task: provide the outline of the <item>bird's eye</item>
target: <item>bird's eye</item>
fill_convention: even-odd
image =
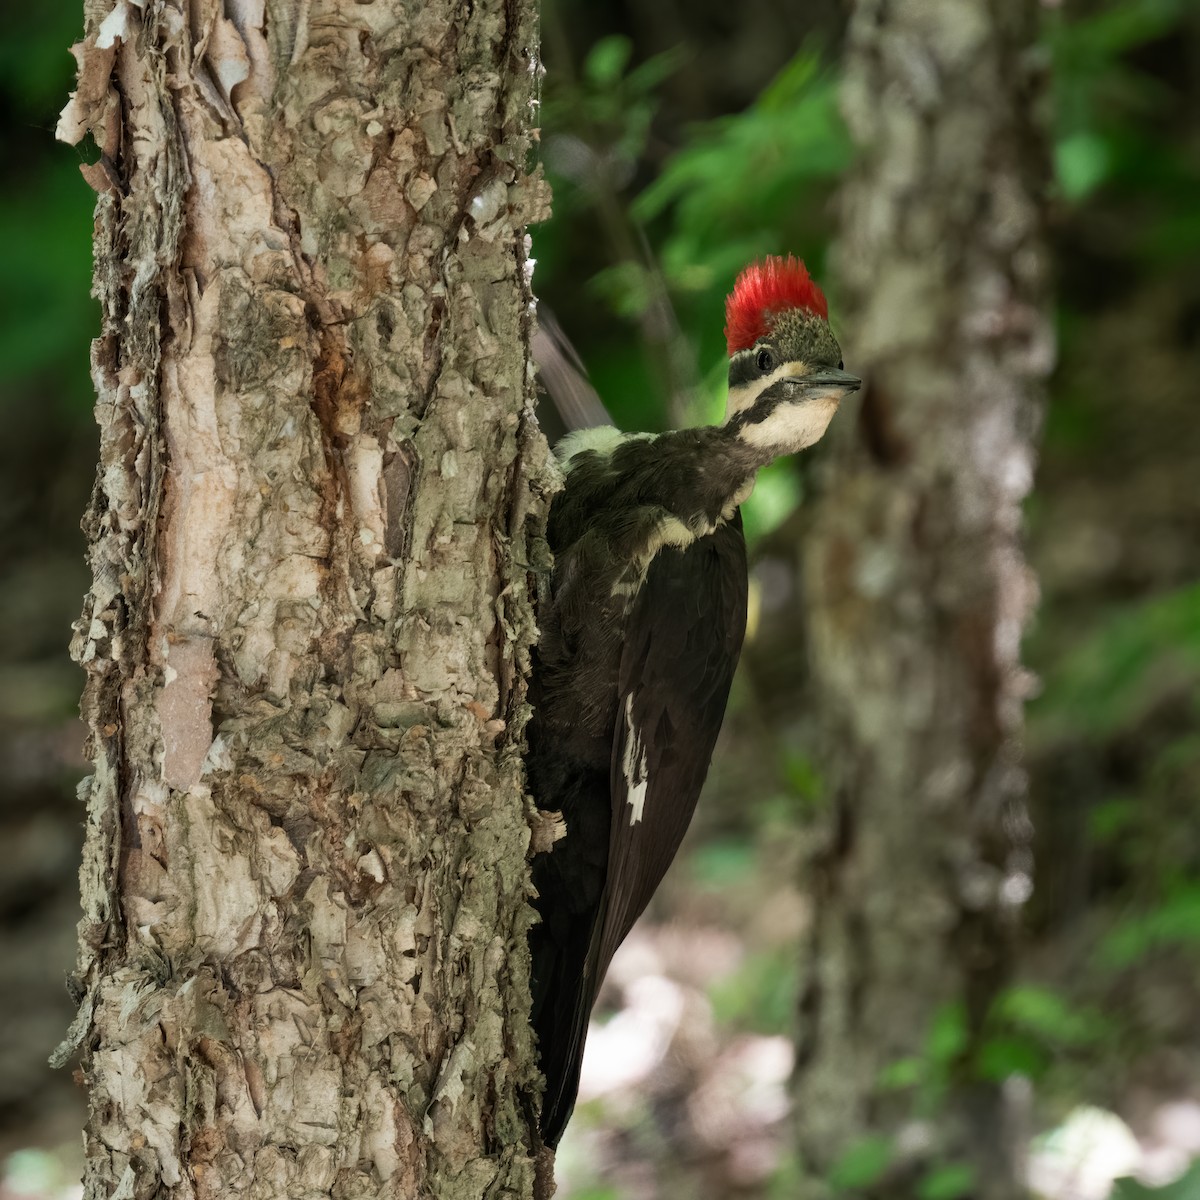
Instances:
[[[756,359],[756,364],[759,370],[764,373],[769,372],[774,365],[774,360],[773,356],[769,350],[764,348],[758,352]]]

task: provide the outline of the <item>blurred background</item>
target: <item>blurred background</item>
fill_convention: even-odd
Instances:
[[[1026,1099],[1032,1149],[1025,1169],[1034,1195],[1072,1200],[1200,1197],[1200,780],[1200,5],[1190,0],[1045,0],[1040,48],[1052,82],[1053,179],[1048,180],[1059,355],[1026,522],[1042,595],[1024,653],[1041,686],[1028,711],[1027,755],[1038,867],[1021,942],[1019,977],[998,1002],[990,1061]],[[836,106],[846,4],[781,0],[545,0],[540,158],[555,189],[554,218],[533,231],[536,292],[574,344],[618,425],[645,430],[719,418],[723,402],[722,300],[740,266],[754,254],[802,254],[839,304],[825,258],[836,229],[835,188],[852,155]],[[0,49],[0,420],[0,716],[0,1198],[77,1196],[83,1100],[70,1075],[44,1065],[73,1015],[63,980],[73,960],[81,815],[73,791],[84,768],[76,703],[82,680],[65,651],[87,582],[78,523],[93,479],[95,444],[86,353],[98,316],[88,296],[91,194],[77,171],[84,154],[55,144],[51,132],[74,75],[67,49],[82,27],[76,0],[51,0],[8,13]],[[755,581],[750,636],[705,798],[681,859],[614,965],[599,1007],[577,1115],[560,1152],[560,1196],[577,1200],[793,1196],[788,1094],[799,938],[806,925],[806,824],[822,805],[822,784],[808,753],[796,577],[807,467],[792,460],[771,468],[745,510]],[[953,1033],[933,1024],[923,1071],[956,1054]],[[852,1196],[872,1164],[848,1161],[834,1189]],[[928,1200],[960,1196],[948,1180]]]

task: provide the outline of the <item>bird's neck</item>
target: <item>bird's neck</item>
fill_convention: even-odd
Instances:
[[[752,492],[758,470],[771,461],[774,455],[746,441],[735,427],[724,425],[666,432],[654,440],[654,459],[660,469],[653,489],[655,502],[666,508],[697,536],[702,536],[732,518],[737,508]]]

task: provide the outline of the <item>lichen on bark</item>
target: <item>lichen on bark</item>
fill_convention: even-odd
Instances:
[[[77,985],[82,1009],[59,1058],[81,1045],[90,1097],[87,1196],[530,1196],[533,1185],[529,1097],[537,1080],[527,1019],[527,812],[520,758],[527,654],[534,632],[528,570],[546,502],[545,445],[530,418],[531,299],[523,227],[546,211],[545,186],[526,167],[537,45],[532,3],[356,3],[351,0],[108,0],[89,4],[78,86],[58,131],[70,142],[92,132],[102,156],[84,172],[97,189],[95,282],[103,324],[92,351],[102,458],[87,526],[95,581],[73,647],[89,674],[83,703],[93,746]]]

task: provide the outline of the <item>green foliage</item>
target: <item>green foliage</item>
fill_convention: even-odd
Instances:
[[[891,1164],[894,1156],[894,1146],[891,1139],[880,1135],[874,1135],[860,1139],[849,1146],[829,1172],[828,1180],[832,1187],[840,1192],[869,1188],[881,1180]]]
[[[1017,1075],[1036,1081],[1043,1077],[1051,1065],[1051,1058],[1044,1047],[1023,1033],[994,1033],[985,1039],[979,1048],[976,1057],[976,1073],[981,1079],[998,1083]]]
[[[918,1087],[926,1079],[928,1072],[926,1061],[921,1057],[909,1056],[894,1061],[883,1068],[878,1076],[877,1085],[884,1090],[900,1090]]]
[[[893,1061],[882,1070],[876,1084],[884,1091],[913,1091],[915,1110],[929,1116],[937,1112],[955,1077],[966,1071],[978,1079],[999,1082],[1017,1073],[1037,1080],[1060,1055],[1089,1052],[1113,1034],[1112,1025],[1093,1007],[1077,1005],[1048,987],[1025,983],[1007,988],[995,1001],[982,1032],[973,1045],[965,1008],[961,1003],[945,1004],[932,1018],[921,1053]]]
[[[651,272],[639,262],[623,261],[596,273],[589,282],[589,289],[605,302],[613,312],[622,317],[631,319],[640,316],[648,309],[655,294],[655,284]]]
[[[1050,17],[1046,40],[1052,57],[1056,132],[1055,164],[1060,194],[1069,202],[1080,204],[1105,185],[1134,192],[1160,206],[1157,219],[1145,221],[1141,247],[1150,254],[1200,252],[1200,218],[1193,200],[1200,182],[1200,163],[1185,141],[1161,135],[1180,99],[1151,72],[1137,64],[1137,53],[1154,43],[1188,36],[1184,23],[1193,9],[1193,0],[1109,0],[1084,13],[1055,11]]]
[[[803,206],[806,198],[825,193],[850,163],[850,143],[837,111],[835,78],[821,67],[817,53],[804,48],[787,65],[746,112],[694,128],[688,144],[670,159],[657,179],[637,199],[632,210],[638,220],[649,223],[669,213],[671,221],[661,252],[668,279],[682,291],[722,290],[748,258],[767,251],[799,248],[813,254],[813,231],[828,232],[823,222]],[[802,227],[796,220],[798,213],[808,218]]]
[[[824,782],[815,762],[811,756],[801,753],[793,748],[785,756],[783,763],[783,772],[791,794],[800,801],[804,809],[813,809],[821,804],[825,794]]]
[[[961,1163],[950,1163],[936,1166],[929,1171],[918,1184],[917,1193],[919,1200],[959,1200],[972,1194],[975,1188],[975,1173],[969,1165]]]
[[[796,1007],[799,979],[797,958],[794,946],[784,945],[754,954],[747,955],[734,973],[712,985],[709,995],[715,1018],[721,1026],[743,1032],[777,1034],[791,1030]]]
[[[1108,140],[1093,132],[1083,131],[1062,137],[1055,146],[1055,168],[1062,194],[1069,200],[1075,201],[1083,199],[1105,180],[1112,166],[1112,152]]]
[[[934,1016],[927,1038],[925,1052],[927,1060],[938,1070],[945,1071],[962,1056],[968,1046],[969,1036],[965,1006],[958,1002],[942,1005]]]
[[[1131,51],[1171,33],[1185,15],[1190,0],[1124,0],[1098,6],[1091,12],[1053,20],[1048,36],[1054,67],[1055,108],[1062,144],[1073,144],[1078,148],[1069,158],[1103,163],[1102,169],[1083,188],[1084,176],[1059,180],[1069,198],[1081,199],[1118,169],[1126,166],[1121,157],[1132,149],[1128,142],[1139,120],[1151,114],[1164,97],[1153,80],[1129,64]]]
[[[0,38],[0,86],[6,102],[25,124],[40,127],[49,138],[54,124],[52,116],[65,103],[75,65],[67,49],[83,35],[83,5],[64,1],[44,5],[13,5],[6,8],[4,37]]]
[[[743,507],[743,513],[746,536],[751,543],[777,529],[798,506],[802,497],[802,483],[794,464],[787,460],[779,460],[759,472],[754,491]]]
[[[1072,1006],[1063,996],[1050,988],[1033,984],[1019,984],[1011,987],[1001,994],[993,1007],[992,1018],[998,1025],[1022,1031],[1047,1046],[1066,1049],[1084,1049],[1101,1041],[1112,1034],[1111,1024],[1095,1009]]]
[[[1128,968],[1151,954],[1171,949],[1186,950],[1195,956],[1200,950],[1200,880],[1181,880],[1170,887],[1164,899],[1143,911],[1130,913],[1118,919],[1102,941],[1099,954],[1101,964],[1112,969]]]
[[[573,1189],[571,1193],[572,1200],[623,1200],[622,1194],[618,1188],[598,1185],[596,1186],[586,1186],[581,1189]]]
[[[1200,1200],[1200,1162],[1195,1162],[1183,1176],[1173,1182],[1160,1187],[1149,1187],[1132,1178],[1122,1178],[1115,1181],[1111,1200]]]
[[[91,392],[88,376],[87,342],[98,326],[98,311],[89,296],[92,193],[78,173],[79,152],[52,142],[58,110],[66,100],[75,67],[67,48],[81,34],[82,10],[76,5],[18,6],[6,20],[5,36],[0,40],[0,110],[13,118],[6,124],[0,121],[0,147],[10,176],[0,191],[0,239],[6,250],[0,258],[0,390],[6,404],[28,404],[27,385],[36,378],[77,407],[83,420]]]
[[[91,393],[87,372],[87,344],[99,323],[97,306],[90,298],[90,250],[92,193],[79,174],[75,162],[64,154],[64,159],[43,172],[28,188],[0,196],[0,238],[7,249],[0,259],[0,360],[9,379],[18,380],[40,373],[62,377],[72,400],[86,407]]]
[[[770,1179],[767,1187],[766,1200],[794,1200],[797,1195],[801,1194],[801,1189],[804,1183],[805,1175],[798,1156],[794,1151],[787,1151],[782,1156]]]
[[[997,1082],[1018,1074],[1031,1079],[1040,1079],[1060,1056],[1074,1052],[1082,1054],[1093,1049],[1112,1036],[1112,1026],[1095,1008],[1075,1004],[1052,988],[1024,982],[1008,988],[996,1000],[989,1015],[984,1034],[975,1053],[974,1070],[977,1077]]]
[[[746,839],[718,838],[697,847],[690,860],[691,872],[696,885],[703,889],[721,890],[745,881],[757,867],[757,860],[753,846]]]
[[[1118,841],[1136,827],[1139,816],[1139,806],[1135,800],[1123,797],[1116,797],[1101,803],[1088,814],[1089,838],[1093,843],[1098,844]]]
[[[912,1090],[914,1110],[928,1116],[938,1110],[953,1078],[959,1070],[969,1046],[970,1037],[965,1006],[957,1001],[944,1005],[933,1014],[920,1054],[895,1060],[882,1070],[877,1080],[877,1086],[884,1091]]]
[[[558,175],[559,184],[584,183],[591,186],[612,181],[613,165],[632,166],[644,151],[652,119],[658,107],[656,88],[677,69],[685,53],[680,47],[659,55],[630,70],[632,46],[626,37],[614,36],[602,39],[591,48],[584,63],[579,81],[557,79],[542,107],[542,118],[546,131],[567,131],[583,140],[592,152],[591,170],[607,173],[603,182],[590,173]],[[625,182],[631,177],[624,172]]]
[[[1186,683],[1200,678],[1200,584],[1193,584],[1128,605],[1107,619],[1048,674],[1043,695],[1032,707],[1040,736],[1052,735],[1066,728],[1093,736],[1105,736],[1133,721],[1147,702],[1162,691],[1163,684]]]

